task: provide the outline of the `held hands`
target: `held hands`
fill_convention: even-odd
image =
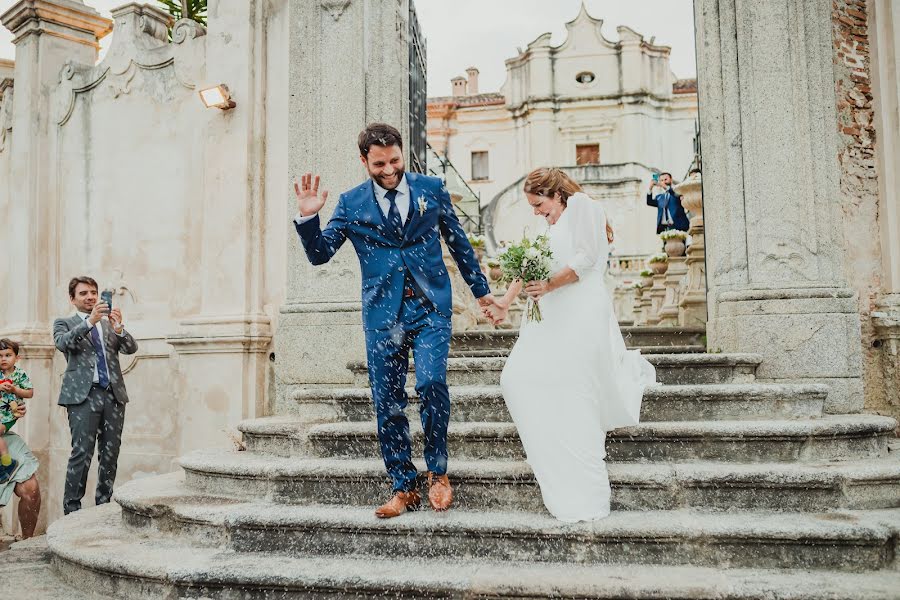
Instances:
[[[319,212],[326,203],[328,196],[328,191],[323,191],[320,198],[318,191],[320,181],[320,177],[307,173],[301,177],[301,181],[294,180],[294,190],[297,197],[297,204],[299,213],[305,217],[313,215]]]
[[[26,414],[27,410],[25,404],[17,404],[15,409],[13,411],[13,416],[17,419],[22,419]]]
[[[490,297],[493,298],[493,303],[481,304],[482,313],[495,327],[505,321],[508,315],[509,305],[504,299],[497,299],[492,296]]]

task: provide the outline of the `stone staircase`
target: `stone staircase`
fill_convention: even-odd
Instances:
[[[889,449],[897,422],[874,415],[823,415],[822,408],[828,389],[820,385],[780,385],[755,382],[759,356],[696,353],[704,332],[671,328],[626,328],[626,340],[647,352],[664,386],[646,392],[640,425],[609,433],[608,448],[614,512],[605,521],[565,525],[547,515],[497,386],[514,332],[478,332],[455,335],[449,375],[453,405],[449,442],[456,508],[442,515],[426,509],[384,522],[373,517],[373,509],[390,494],[379,453],[363,364],[349,365],[358,380],[355,388],[305,388],[295,393],[292,413],[241,423],[247,451],[201,451],[182,458],[182,473],[131,482],[117,490],[116,504],[81,512],[53,524],[47,537],[56,573],[73,588],[123,598],[293,599],[298,598],[474,598],[899,599],[900,457]],[[418,431],[415,396],[411,391],[410,423]]]

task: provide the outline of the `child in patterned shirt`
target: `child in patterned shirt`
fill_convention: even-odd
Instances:
[[[0,484],[7,482],[14,476],[20,464],[10,456],[7,443],[3,438],[16,422],[18,407],[24,406],[24,399],[28,399],[33,397],[32,385],[26,372],[15,364],[18,359],[19,345],[10,339],[4,338],[0,340]]]

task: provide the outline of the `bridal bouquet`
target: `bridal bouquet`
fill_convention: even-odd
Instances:
[[[502,272],[502,281],[510,283],[520,278],[523,282],[545,280],[551,276],[551,261],[552,255],[549,245],[548,236],[542,235],[532,240],[525,237],[518,243],[508,246],[499,257],[499,261]],[[541,313],[538,302],[529,298],[526,309],[525,316],[527,320],[541,321]]]

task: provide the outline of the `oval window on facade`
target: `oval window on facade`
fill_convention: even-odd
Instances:
[[[592,83],[595,79],[595,75],[591,72],[585,71],[576,75],[576,79],[579,83],[583,84],[587,84]]]

